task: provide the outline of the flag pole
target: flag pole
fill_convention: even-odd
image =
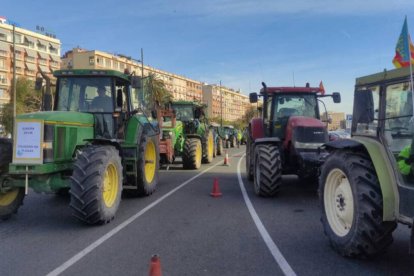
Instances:
[[[408,61],[410,73],[410,84],[412,100],[412,107],[414,107],[414,98],[413,77],[413,73],[411,61],[411,40],[408,29],[407,16],[405,18],[405,22],[407,25],[406,30],[407,34],[407,39],[408,55]],[[414,113],[413,111],[412,120],[414,117]]]

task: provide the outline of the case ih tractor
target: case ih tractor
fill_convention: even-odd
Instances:
[[[174,152],[174,154],[170,160],[174,160],[178,156],[182,156],[183,168],[186,169],[199,169],[202,163],[211,163],[213,159],[214,147],[214,138],[213,131],[210,130],[208,126],[208,122],[204,114],[204,106],[193,102],[185,101],[175,101],[177,102],[172,102],[171,107],[174,111],[176,118],[175,126],[163,126],[162,131],[164,136],[171,139]],[[163,161],[170,162],[168,159],[163,158]]]
[[[8,171],[2,171],[0,187],[0,218],[7,218],[16,212],[30,188],[39,193],[53,193],[70,190],[70,206],[75,217],[89,224],[103,224],[112,220],[118,208],[123,190],[133,196],[150,195],[156,188],[158,181],[158,164],[159,160],[157,135],[159,131],[157,125],[153,125],[143,111],[144,103],[138,100],[144,98],[139,92],[140,79],[135,77],[110,70],[62,70],[53,72],[57,80],[53,107],[50,100],[52,95],[48,86],[44,95],[43,111],[17,116],[14,129],[13,142],[13,149],[7,144],[1,143],[1,159],[8,158]],[[51,84],[48,78],[46,83]]]
[[[330,95],[325,95],[319,87],[309,87],[308,83],[305,87],[268,87],[262,82],[263,88],[260,93],[263,98],[263,118],[253,118],[249,125],[249,132],[246,150],[246,169],[249,180],[254,180],[254,189],[256,194],[262,196],[274,196],[277,192],[282,181],[282,174],[296,174],[303,180],[317,183],[317,170],[320,165],[318,150],[320,146],[328,141],[327,125],[320,120],[318,98],[331,96],[336,104],[340,102],[340,95],[337,91]],[[258,99],[257,93],[250,93],[250,102],[255,103]]]
[[[330,152],[321,169],[319,193],[322,210],[322,221],[325,233],[334,249],[342,255],[352,257],[369,257],[382,252],[393,242],[392,234],[398,222],[411,227],[411,240],[410,244],[411,254],[414,244],[414,232],[413,228],[414,212],[414,130],[412,90],[410,86],[410,68],[401,68],[363,77],[356,79],[351,138],[329,142],[323,147]]]

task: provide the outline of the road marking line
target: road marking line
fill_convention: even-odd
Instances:
[[[64,263],[47,274],[47,276],[55,276],[60,274],[66,270],[84,257],[117,233],[130,224],[135,220],[157,205],[165,199],[173,194],[188,184],[195,179],[204,174],[215,167],[223,163],[223,161],[220,161],[215,164],[194,176],[186,181],[155,201],[150,204],[134,215],[116,227],[88,246],[72,257]]]
[[[245,155],[244,153],[242,157],[238,160],[237,173],[239,183],[246,205],[253,220],[265,243],[268,248],[281,269],[285,275],[290,276],[295,276],[296,274],[291,267],[282,254],[277,246],[272,239],[261,221],[254,208],[249,198],[242,179],[241,177],[240,166],[242,160]]]

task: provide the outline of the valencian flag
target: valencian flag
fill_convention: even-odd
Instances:
[[[408,31],[407,18],[405,18],[404,24],[396,46],[396,53],[393,62],[396,68],[405,67],[409,66],[409,61],[411,61],[411,64],[414,64],[414,46],[410,38]]]
[[[323,96],[325,93],[325,89],[323,85],[322,81],[320,81],[319,88],[319,90]]]

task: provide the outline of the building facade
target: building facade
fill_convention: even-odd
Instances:
[[[331,118],[332,120],[332,122],[328,124],[328,130],[334,130],[343,129],[346,127],[345,124],[345,113],[343,112],[334,112],[328,111],[328,116],[327,118]],[[326,118],[326,113],[325,112],[322,116],[322,118]]]
[[[55,70],[60,69],[60,53],[61,45],[60,40],[52,37],[21,28],[15,26],[14,33],[12,25],[7,24],[7,20],[1,17],[0,24],[0,108],[11,100],[11,89],[13,82],[13,61],[15,52],[16,68],[16,79],[22,77],[34,80],[40,71],[50,75]],[[15,40],[15,49],[13,49],[13,32]]]
[[[156,75],[158,79],[163,81],[167,90],[171,92],[174,99],[181,100],[198,101],[202,102],[202,83],[198,81],[194,80],[145,65],[142,65],[138,60],[122,55],[117,55],[95,50],[88,50],[77,48],[75,48],[65,53],[62,59],[62,69],[110,69],[122,72],[126,70],[139,76],[147,76],[152,73]]]
[[[248,109],[252,106],[249,101],[249,97],[245,95],[240,93],[240,91],[234,91],[233,89],[222,86],[214,85],[203,85],[203,102],[208,105],[207,112],[208,116],[212,118],[222,118],[226,121],[235,121],[241,119],[245,114]]]

